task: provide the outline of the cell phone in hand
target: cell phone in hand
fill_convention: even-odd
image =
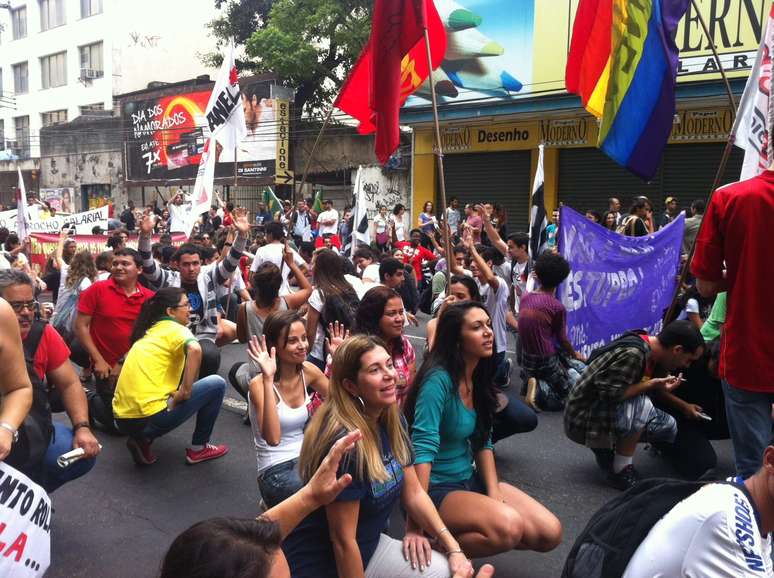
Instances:
[[[712,417],[703,412],[698,412],[697,414],[699,418],[700,418],[707,421],[712,421]]]

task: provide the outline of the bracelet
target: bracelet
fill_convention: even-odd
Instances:
[[[436,537],[438,540],[442,534],[446,532],[449,532],[448,528],[444,526],[437,532]]]
[[[228,246],[229,247],[233,246],[233,243],[226,242],[225,244],[224,242],[224,246]]]
[[[14,443],[18,441],[19,437],[19,433],[17,428],[15,428],[10,424],[6,422],[0,422],[0,428],[4,429],[8,431],[12,434],[12,440]]]
[[[90,428],[90,423],[87,421],[81,421],[83,422],[78,422],[74,424],[73,423],[72,430],[74,434],[78,429],[83,428]]]
[[[448,558],[452,555],[459,554],[465,555],[464,554],[464,553],[460,548],[452,550],[446,552],[447,559]]]

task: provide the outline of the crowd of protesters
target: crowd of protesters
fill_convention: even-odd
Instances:
[[[726,303],[738,333],[749,318],[737,295],[723,292],[734,279],[752,275],[739,261],[739,240],[726,245],[702,230],[692,276],[683,288],[677,313],[656,336],[633,330],[584,358],[568,340],[565,308],[555,293],[571,268],[557,250],[559,212],[553,213],[540,254],[530,255],[530,235],[510,230],[505,209],[493,203],[460,205],[454,198],[441,216],[429,200],[411,227],[404,206],[380,207],[370,222],[370,246],[356,242],[350,206],[340,213],[328,199],[315,211],[313,199],[285,202],[272,213],[262,202],[252,220],[245,209],[220,201],[200,217],[184,243],[173,243],[173,236],[187,233],[189,201],[180,193],[163,206],[126,207],[100,255],[79,247],[66,230],[42,271],[25,257],[25,241],[0,228],[0,323],[4,326],[0,358],[7,360],[0,417],[0,455],[50,491],[89,472],[101,449],[96,435],[122,435],[134,463],[148,468],[157,461],[152,448],[159,438],[195,416],[195,428],[183,458],[191,465],[226,456],[230,447],[210,439],[228,386],[246,399],[257,466],[257,489],[266,512],[257,520],[212,519],[190,528],[174,542],[163,564],[162,576],[186,575],[192,563],[210,567],[202,576],[235,576],[253,566],[256,576],[417,576],[473,576],[470,561],[515,549],[550,551],[562,541],[562,524],[552,512],[522,490],[500,479],[494,451],[499,440],[537,428],[539,411],[563,412],[566,437],[588,448],[611,486],[625,491],[639,482],[633,459],[637,445],[646,441],[685,478],[713,480],[717,458],[709,440],[732,436],[739,474],[748,478],[757,472],[771,429],[771,390],[751,388],[753,375],[737,368],[725,381],[719,336],[726,331]],[[676,198],[669,196],[659,217],[647,197],[634,198],[627,216],[613,197],[606,212],[586,211],[588,219],[625,236],[647,236],[668,225],[681,212]],[[404,329],[422,312],[429,316],[422,364]],[[703,201],[691,204],[683,247],[686,260],[704,215]],[[223,344],[245,343],[244,358],[223,377],[218,374]],[[405,538],[396,541],[384,532],[399,500],[405,515]],[[220,543],[229,562],[198,559],[197,544]],[[79,448],[84,456],[65,469],[56,466],[58,456]],[[711,231],[722,230],[729,215],[715,207]],[[760,346],[760,364],[770,372],[770,343]],[[519,369],[514,371],[505,352],[514,343]],[[25,451],[14,452],[13,437],[21,429]],[[742,411],[755,405],[756,418],[751,424]],[[64,411],[69,425],[50,416]]]

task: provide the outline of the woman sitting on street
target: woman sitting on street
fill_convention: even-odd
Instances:
[[[494,337],[490,317],[483,305],[472,301],[449,305],[439,320],[435,343],[417,375],[417,385],[407,403],[406,412],[411,423],[417,475],[438,509],[443,521],[468,554],[476,558],[494,555],[513,549],[553,550],[561,541],[561,523],[550,511],[519,489],[498,480],[491,439],[496,400],[492,379],[495,368],[492,360]],[[415,527],[411,519],[408,528]]]
[[[402,298],[395,290],[380,285],[369,289],[361,301],[357,311],[356,322],[357,332],[378,337],[383,341],[392,360],[397,376],[397,395],[398,403],[401,409],[413,384],[416,373],[416,357],[414,349],[409,340],[403,333],[406,318]]]
[[[396,398],[396,378],[390,355],[378,339],[362,334],[345,341],[335,352],[329,398],[315,415],[308,426],[301,452],[300,465],[302,479],[309,480],[324,459],[330,447],[349,431],[360,430],[364,437],[340,466],[340,473],[350,473],[354,481],[332,503],[308,515],[285,540],[283,547],[294,578],[334,578],[338,576],[353,578],[447,577],[468,565],[468,560],[456,541],[444,526],[427,494],[420,485],[414,470],[411,444]],[[402,543],[383,533],[398,498],[408,513],[429,536],[436,537],[447,558],[431,550],[427,539],[416,533],[407,533]]]
[[[249,384],[248,408],[257,458],[259,491],[265,504],[271,508],[303,487],[297,468],[305,427],[321,398],[310,395],[310,388],[323,398],[328,394],[328,380],[318,368],[306,360],[308,349],[304,319],[295,311],[278,311],[265,318],[263,338],[252,336],[247,353],[261,372]]]
[[[187,327],[189,322],[190,306],[186,292],[180,288],[167,287],[161,289],[144,303],[135,324],[131,338],[132,346],[127,355],[118,380],[112,407],[118,429],[128,435],[127,446],[137,465],[150,465],[157,461],[150,448],[154,440],[180,426],[193,415],[197,416],[191,447],[186,450],[186,460],[189,465],[221,457],[230,451],[227,445],[213,445],[209,443],[213,428],[221,407],[225,390],[225,380],[216,374],[197,380],[203,352],[198,341]]]

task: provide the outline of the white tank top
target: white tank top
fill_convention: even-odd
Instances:
[[[259,430],[254,406],[251,401],[248,393],[248,408],[256,453],[258,474],[273,466],[299,457],[303,440],[304,428],[309,418],[308,407],[310,396],[306,388],[305,375],[302,368],[301,373],[301,379],[304,392],[304,403],[296,408],[291,408],[285,403],[275,384],[274,391],[279,400],[276,404],[281,432],[280,443],[276,446],[272,446],[267,443]]]

